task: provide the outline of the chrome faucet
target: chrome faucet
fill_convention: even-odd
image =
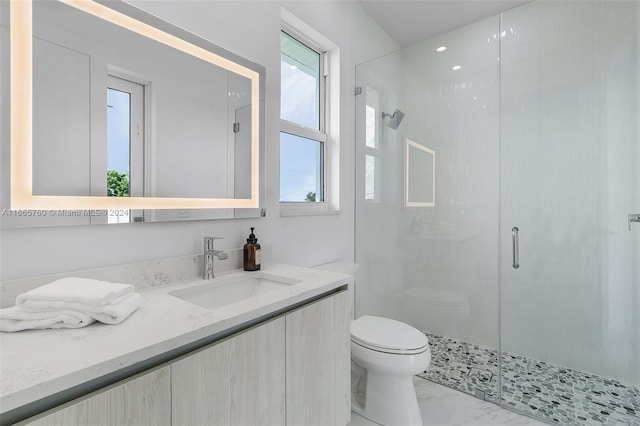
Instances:
[[[214,261],[213,256],[217,256],[219,260],[224,260],[228,258],[228,254],[223,251],[218,250],[214,250],[214,239],[224,239],[221,237],[204,237],[204,266],[203,279],[214,279]]]

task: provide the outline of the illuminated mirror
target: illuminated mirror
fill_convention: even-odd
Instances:
[[[408,207],[422,207],[435,205],[435,151],[413,141],[407,139],[405,145],[405,205]]]
[[[11,88],[2,92],[2,199],[3,227],[202,219],[258,216],[263,203],[264,183],[260,176],[262,169],[264,68],[123,2],[100,3],[86,0],[22,1],[2,2],[2,86]],[[25,215],[32,216],[25,224]]]

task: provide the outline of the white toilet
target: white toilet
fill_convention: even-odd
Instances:
[[[381,317],[365,315],[351,322],[351,403],[352,411],[373,422],[387,426],[399,425],[406,426],[422,426],[422,420],[413,383],[413,377],[427,369],[432,359],[427,337],[417,329],[399,321]],[[316,267],[320,269],[354,275],[359,268],[357,264],[338,261]],[[355,311],[354,302],[354,285],[349,286],[352,316]]]
[[[362,316],[351,323],[352,394],[352,410],[366,419],[386,426],[397,425],[422,425],[422,420],[413,383],[413,376],[425,370],[431,362],[431,354],[426,336],[416,329],[404,323],[386,318],[371,316]]]

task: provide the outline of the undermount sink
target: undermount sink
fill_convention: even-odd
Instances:
[[[286,277],[259,272],[255,272],[241,277],[229,278],[223,279],[218,282],[212,281],[192,287],[173,291],[168,293],[169,294],[180,299],[206,308],[212,309],[249,299],[271,292],[288,288],[292,285],[300,283],[302,281]]]

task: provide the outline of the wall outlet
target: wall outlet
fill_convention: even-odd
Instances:
[[[189,218],[190,216],[190,210],[188,209],[179,209],[178,212],[178,218]]]

